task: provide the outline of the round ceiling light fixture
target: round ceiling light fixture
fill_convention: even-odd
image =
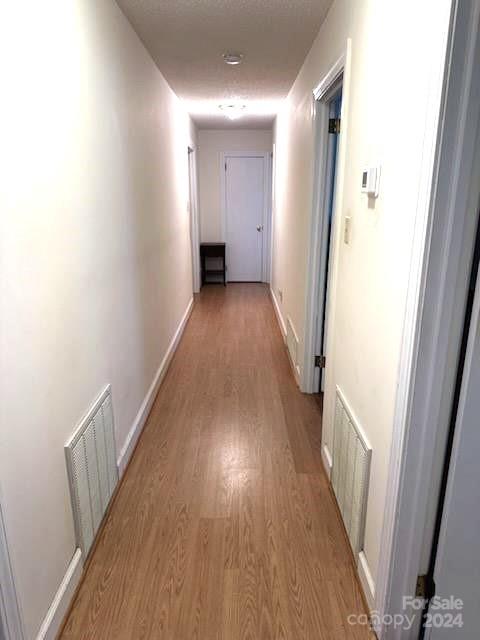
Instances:
[[[240,53],[229,52],[225,52],[222,57],[225,63],[229,65],[238,65],[243,61],[244,55]]]
[[[227,104],[220,104],[219,109],[231,120],[235,120],[239,118],[243,115],[246,108],[246,104],[225,103]]]

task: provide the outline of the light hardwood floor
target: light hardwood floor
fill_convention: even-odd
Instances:
[[[149,639],[244,640],[319,640],[362,639],[371,637],[366,627],[348,625],[347,615],[365,612],[343,528],[320,461],[321,412],[315,399],[300,393],[294,381],[266,286],[251,284],[205,287],[202,291],[101,534],[61,638],[97,640]]]

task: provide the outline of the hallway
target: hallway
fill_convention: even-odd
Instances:
[[[244,639],[334,640],[371,637],[365,627],[347,625],[347,615],[365,612],[349,547],[321,464],[320,449],[320,411],[314,397],[301,394],[295,384],[266,285],[238,284],[224,287],[205,287],[197,299],[192,315],[97,544],[61,638],[67,640],[176,639]]]

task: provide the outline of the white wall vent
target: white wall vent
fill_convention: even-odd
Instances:
[[[84,559],[86,558],[118,481],[118,471],[116,462],[113,413],[110,384],[108,385],[97,400],[66,445],[65,450],[74,518],[77,543],[82,550]]]
[[[294,367],[298,369],[298,347],[299,341],[291,320],[290,317],[287,317],[286,330],[286,342],[289,354]]]
[[[355,557],[363,549],[365,521],[372,450],[363,432],[350,411],[342,393],[337,386],[334,429],[333,464],[331,481]]]

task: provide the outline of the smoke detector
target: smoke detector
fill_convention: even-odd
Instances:
[[[237,65],[241,63],[243,61],[244,55],[240,53],[226,52],[222,56],[225,63],[229,65]]]

